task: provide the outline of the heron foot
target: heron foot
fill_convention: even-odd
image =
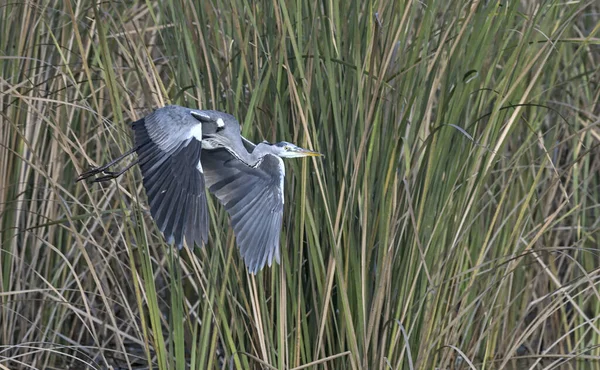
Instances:
[[[107,171],[108,168],[114,165],[133,153],[137,149],[135,148],[125,153],[109,163],[99,167],[93,168],[79,175],[79,177],[75,180],[78,182],[98,174],[103,173],[106,175],[96,178],[91,182],[102,182],[111,180],[120,176],[138,162],[138,160],[134,161],[128,165],[123,169],[119,171]]]
[[[105,182],[117,178],[132,167],[133,165],[137,164],[137,160],[131,163],[121,170],[119,171],[106,171],[107,166],[104,166],[90,169],[79,176],[76,180],[76,182],[83,180],[100,173],[104,173],[104,175],[94,179],[90,182]]]

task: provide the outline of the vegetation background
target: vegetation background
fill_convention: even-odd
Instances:
[[[55,1],[1,0],[0,15],[0,369],[193,369],[220,368],[407,369],[600,368],[600,82],[600,5],[597,1],[285,0]],[[130,122],[167,103],[231,112],[241,120],[244,135],[253,140],[287,140],[325,153],[325,159],[287,160],[286,197],[281,264],[249,276],[237,251],[225,211],[212,199],[210,242],[206,248],[176,252],[166,245],[149,216],[138,168],[105,185],[73,183],[78,174],[131,148]]]

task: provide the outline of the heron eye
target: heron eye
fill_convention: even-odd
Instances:
[[[286,151],[290,151],[291,149],[291,147],[289,146],[285,146],[284,149]]]

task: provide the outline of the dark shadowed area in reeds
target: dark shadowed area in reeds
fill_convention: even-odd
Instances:
[[[241,0],[99,1],[0,1],[0,369],[507,369],[600,368],[600,5],[595,1],[347,1]],[[325,154],[325,159],[287,160],[285,214],[281,236],[282,264],[249,276],[235,246],[228,218],[221,206],[210,196],[210,243],[203,249],[175,251],[166,244],[150,217],[138,167],[108,184],[74,183],[78,174],[131,148],[130,122],[168,103],[233,113],[243,125],[243,135],[255,141],[289,141]]]

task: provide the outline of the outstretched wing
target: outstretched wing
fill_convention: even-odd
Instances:
[[[285,172],[283,162],[279,157],[272,155],[267,155],[254,167],[250,167],[236,158],[225,149],[203,150],[202,159],[206,183],[210,190],[224,206],[229,214],[239,250],[250,272],[256,273],[263,268],[265,264],[271,265],[274,259],[278,264],[280,259],[279,244],[283,213],[283,183]]]
[[[132,124],[135,134],[135,143],[144,184],[149,201],[151,214],[168,243],[174,242],[181,249],[184,237],[189,247],[193,247],[195,242],[200,247],[208,238],[208,217],[204,178],[200,161],[202,150],[202,124],[189,117],[186,121],[180,118],[183,113],[189,115],[190,110],[182,113],[182,107],[165,107]]]

